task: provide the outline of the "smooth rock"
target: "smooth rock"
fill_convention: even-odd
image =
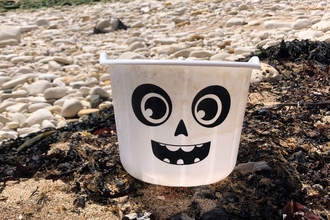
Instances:
[[[19,125],[21,125],[25,122],[26,118],[26,116],[24,114],[20,113],[13,113],[11,116],[12,121],[19,123]]]
[[[64,102],[62,107],[61,116],[65,117],[66,118],[71,118],[76,116],[79,111],[83,108],[83,106],[80,102],[79,100],[72,98],[73,99],[69,99]]]
[[[36,25],[26,25],[24,26],[20,26],[21,32],[23,33],[38,29],[39,27]]]
[[[184,57],[185,58],[189,57],[189,56],[191,52],[192,51],[188,50],[184,49],[185,50],[181,50],[174,53],[173,56],[177,58],[180,57]]]
[[[158,38],[153,41],[157,44],[168,45],[170,45],[176,43],[177,43],[177,38],[172,38],[174,37],[170,38],[171,37],[167,38]]]
[[[16,102],[12,100],[6,100],[1,103],[0,104],[0,112],[4,112],[7,107],[11,106],[16,104]]]
[[[109,93],[106,92],[106,91],[99,87],[95,87],[91,89],[89,93],[90,95],[97,94],[103,99],[108,99],[110,97]]]
[[[12,132],[0,131],[0,140],[9,139],[16,139],[17,137],[17,132]]]
[[[20,27],[10,26],[0,26],[0,41],[9,40],[17,40],[15,41],[20,42],[21,36],[21,31]]]
[[[135,42],[131,44],[127,49],[127,51],[135,51],[137,49],[141,48],[145,48],[146,47],[145,43],[141,42]]]
[[[22,66],[24,67],[20,67],[20,68],[16,70],[16,74],[19,73],[23,74],[32,73],[34,72],[32,68],[27,66]]]
[[[28,81],[28,79],[34,77],[34,74],[25,74],[27,75],[22,75],[18,76],[11,80],[3,84],[2,87],[3,90],[13,88],[18,85],[21,84],[22,84]]]
[[[60,120],[57,124],[57,128],[61,128],[66,126],[67,124],[68,123],[64,120]]]
[[[54,56],[53,58],[55,62],[56,61],[58,63],[65,65],[69,65],[73,63],[73,60],[69,58],[65,57]]]
[[[49,24],[48,20],[43,18],[39,18],[36,22],[36,25],[41,26],[47,26]]]
[[[48,70],[51,72],[57,71],[62,69],[61,68],[62,66],[58,63],[55,61],[50,61],[48,64]]]
[[[97,112],[100,110],[98,109],[90,108],[92,109],[83,109],[81,110],[77,113],[78,117],[82,117],[83,115],[87,115],[92,113]]]
[[[212,53],[205,51],[192,51],[189,56],[189,57],[204,58],[208,58],[212,56]]]
[[[83,86],[79,88],[79,91],[84,95],[82,96],[86,96],[89,95],[90,89],[91,88]]]
[[[312,22],[308,19],[300,19],[296,20],[296,21],[292,23],[291,28],[294,30],[299,30],[304,28],[308,28],[308,27],[312,26]]]
[[[29,104],[25,103],[18,103],[14,105],[12,105],[7,107],[6,110],[8,112],[22,112],[27,109],[28,109]]]
[[[35,124],[41,124],[43,120],[52,120],[54,117],[51,112],[47,109],[40,109],[34,112],[26,119],[25,123],[27,126],[31,126]]]
[[[307,31],[302,31],[298,34],[298,38],[301,39],[312,39],[320,37],[324,34],[323,33],[322,31],[309,30],[305,30]]]
[[[28,86],[27,91],[28,91],[30,95],[36,95],[40,93],[44,93],[45,90],[52,87],[52,85],[49,81],[45,80],[40,80],[38,81],[37,81],[33,83]]]
[[[26,97],[28,93],[26,92],[28,91],[22,90],[18,90],[11,93],[7,93],[9,94],[5,93],[1,94],[0,98],[2,102],[3,101],[7,99],[12,98],[13,98]]]
[[[43,128],[55,128],[56,127],[51,121],[47,120],[43,120],[41,126]]]
[[[225,25],[226,27],[230,27],[240,25],[244,25],[245,23],[245,19],[240,17],[234,17],[232,18],[231,18],[227,21]]]
[[[16,129],[21,125],[17,122],[13,121],[14,122],[9,122],[5,125],[10,129]]]
[[[59,99],[65,96],[66,94],[66,89],[62,87],[51,87],[53,88],[48,88],[44,91],[43,95],[44,93],[44,97],[46,100],[53,99]]]
[[[37,110],[45,108],[51,106],[51,104],[45,103],[34,103],[36,104],[32,104],[28,106],[28,111],[31,113],[37,111]]]
[[[2,115],[0,115],[0,122],[5,124],[12,121],[11,119]]]
[[[265,21],[264,23],[264,27],[267,29],[274,29],[289,28],[291,29],[292,22],[288,22],[279,20],[271,20],[269,21]]]
[[[10,60],[11,62],[15,64],[23,62],[21,63],[27,63],[32,61],[33,59],[33,57],[31,56],[18,56],[20,57],[15,57]]]
[[[53,105],[55,106],[50,106],[45,108],[48,109],[51,113],[56,114],[60,114],[61,110],[62,112],[62,107],[57,105]]]
[[[226,52],[221,52],[223,53],[219,53],[212,56],[210,58],[211,61],[217,60],[220,61],[224,61],[226,57],[228,57],[232,55]]]
[[[7,76],[0,76],[0,85],[1,87],[3,83],[4,84],[6,82],[10,81],[11,77]]]
[[[330,30],[330,20],[323,20],[319,22],[312,25],[311,28],[314,30],[321,31],[325,32]]]
[[[99,30],[104,30],[102,29],[107,28],[111,26],[110,21],[106,19],[104,19],[100,20],[96,25],[95,28]]]
[[[234,49],[234,53],[235,55],[244,54],[251,54],[251,53],[256,51],[256,48],[254,47],[238,47]]]
[[[33,133],[41,130],[39,129],[41,128],[33,127],[26,127],[22,128],[18,128],[17,131],[19,135],[19,136],[23,137],[31,133]]]
[[[8,39],[6,40],[0,40],[0,48],[8,46],[18,45],[19,43],[20,42],[14,39]]]
[[[118,58],[119,59],[146,59],[146,57],[137,53],[133,52],[124,52],[126,53],[122,53]]]

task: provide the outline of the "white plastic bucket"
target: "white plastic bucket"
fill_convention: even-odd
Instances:
[[[168,186],[196,186],[210,184],[223,179],[231,173],[235,166],[236,162],[252,69],[260,68],[259,59],[255,56],[248,62],[187,61],[171,60],[108,60],[107,54],[102,53],[100,57],[100,63],[109,66],[111,84],[121,162],[127,172],[137,179],[150,183]]]

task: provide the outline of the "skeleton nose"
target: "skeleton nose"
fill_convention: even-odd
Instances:
[[[174,136],[179,136],[177,135],[183,134],[184,136],[188,136],[188,134],[185,124],[182,119],[181,119],[175,131]]]

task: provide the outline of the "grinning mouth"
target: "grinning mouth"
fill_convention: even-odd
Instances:
[[[197,163],[203,160],[208,156],[210,148],[210,142],[202,143],[203,144],[189,145],[173,145],[161,143],[151,140],[151,142],[153,153],[158,159],[166,163],[167,163],[175,165],[188,165]]]

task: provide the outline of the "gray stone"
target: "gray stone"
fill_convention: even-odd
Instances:
[[[41,26],[47,26],[49,23],[47,19],[41,18],[36,21],[36,25]]]
[[[27,75],[22,75],[18,76],[13,79],[9,81],[4,83],[2,86],[2,88],[3,90],[13,88],[18,85],[21,84],[22,84],[28,81],[28,79],[34,77],[34,75],[30,74],[25,74]]]
[[[97,108],[101,102],[101,98],[99,94],[92,94],[90,97],[90,106],[93,108]]]

